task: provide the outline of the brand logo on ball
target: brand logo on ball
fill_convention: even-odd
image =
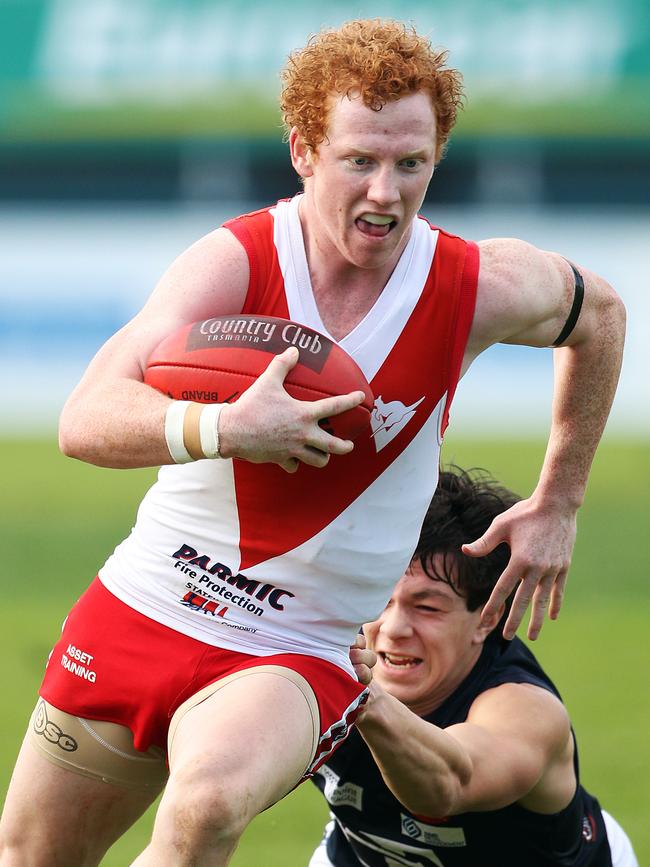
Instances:
[[[308,367],[317,373],[321,371],[331,350],[332,342],[321,334],[301,324],[271,317],[245,315],[213,317],[198,323],[190,330],[187,343],[187,350],[192,351],[211,348],[234,347],[242,347],[254,349],[273,354],[279,354],[291,346],[295,346],[300,351],[300,363]]]

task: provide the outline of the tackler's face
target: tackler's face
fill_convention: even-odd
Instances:
[[[387,103],[378,111],[368,108],[358,96],[338,96],[331,101],[326,138],[314,153],[304,147],[296,130],[292,131],[291,146],[294,165],[305,181],[305,204],[308,217],[308,231],[320,248],[354,266],[362,268],[380,268],[397,261],[409,239],[413,222],[420,208],[434,169],[436,137],[435,113],[429,95],[421,91]]]
[[[467,675],[480,655],[483,642],[489,631],[480,625],[481,609],[470,613],[463,598],[444,582],[431,579],[423,570],[419,562],[415,561],[399,581],[386,608],[379,619],[363,627],[369,645],[378,654],[378,660],[373,670],[373,678],[382,687],[416,713],[423,715],[440,705],[457,687]],[[442,568],[442,561],[435,568]]]

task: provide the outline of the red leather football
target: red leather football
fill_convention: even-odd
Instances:
[[[369,384],[358,365],[338,344],[319,332],[293,321],[267,316],[235,314],[215,317],[183,326],[163,340],[152,353],[148,361],[144,379],[146,383],[175,399],[204,403],[233,402],[247,389],[268,366],[273,357],[293,345],[299,349],[299,361],[283,382],[287,391],[293,398],[309,401],[360,390],[365,393],[364,401],[353,409],[321,421],[321,425],[336,436],[352,440],[368,427],[374,400]]]

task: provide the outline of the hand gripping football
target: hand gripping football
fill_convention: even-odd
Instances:
[[[284,385],[288,393],[296,399],[310,401],[360,390],[366,394],[363,402],[355,408],[321,421],[321,425],[332,434],[345,439],[353,439],[368,427],[374,400],[369,384],[358,365],[338,344],[319,332],[293,321],[267,316],[235,314],[215,317],[183,326],[163,340],[152,353],[148,361],[144,379],[146,383],[175,399],[206,403],[232,403],[247,389],[268,366],[273,357],[293,345],[299,349],[299,361],[286,377]]]

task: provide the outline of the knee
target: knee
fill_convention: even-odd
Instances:
[[[251,812],[252,792],[248,796],[229,781],[210,780],[190,774],[182,774],[170,779],[158,812],[154,833],[158,831],[167,838],[164,842],[186,857],[197,856],[206,851],[233,851],[244,830],[254,816]]]
[[[66,846],[64,842],[44,838],[43,834],[33,833],[27,825],[22,832],[4,829],[0,829],[0,867],[23,867],[28,864],[32,867],[64,867],[74,864],[80,867],[99,863],[99,858],[93,859],[84,845]]]

